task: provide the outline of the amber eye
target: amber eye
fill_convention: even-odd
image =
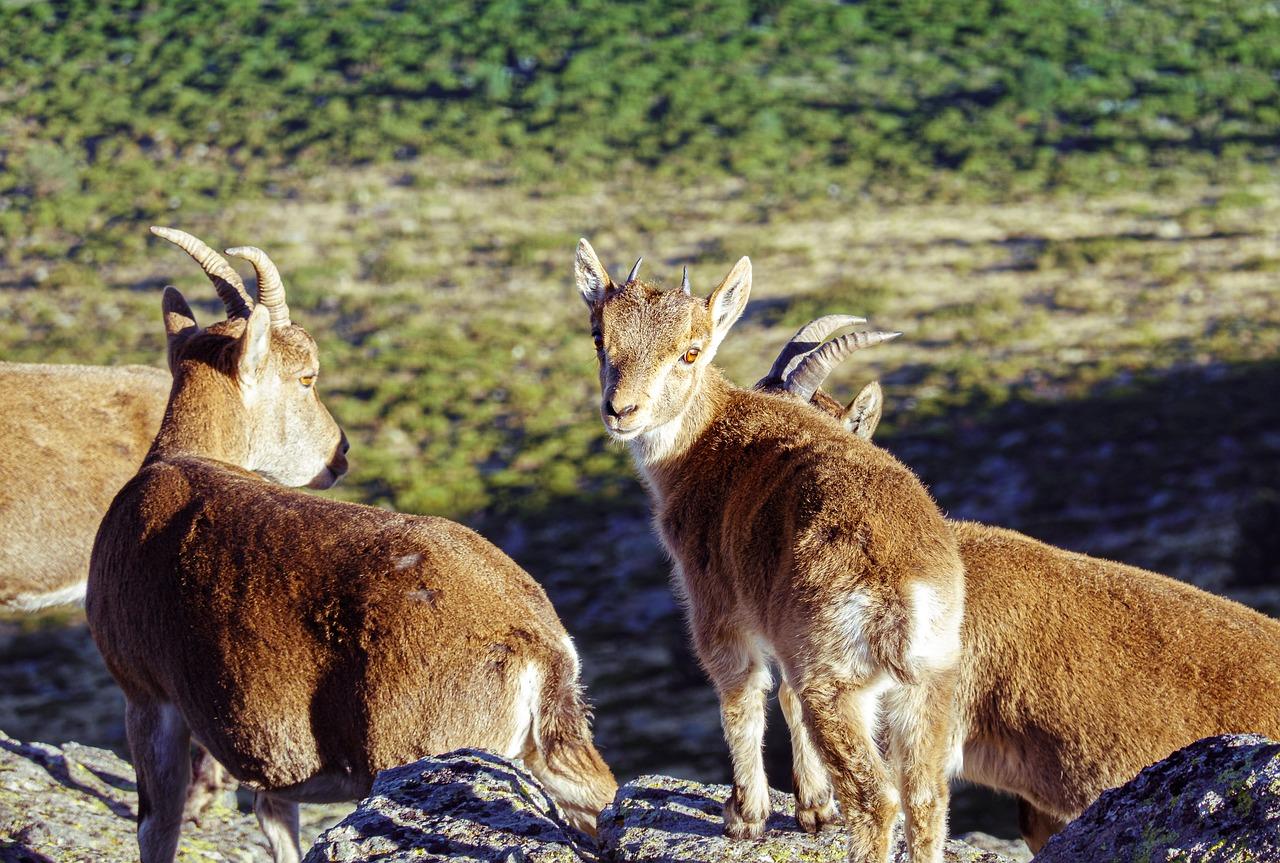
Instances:
[[[305,375],[299,378],[300,384],[305,388],[310,388],[314,383],[316,379],[316,375]]]
[[[682,361],[687,364],[693,364],[696,360],[700,353],[700,348],[694,347],[690,347],[685,353],[682,358]]]

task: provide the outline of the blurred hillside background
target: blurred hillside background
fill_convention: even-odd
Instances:
[[[221,312],[211,288],[187,257],[147,236],[149,223],[178,225],[217,246],[263,246],[283,270],[294,315],[321,343],[323,396],[352,439],[352,474],[334,495],[401,510],[450,516],[485,532],[544,584],[581,649],[603,753],[622,777],[648,771],[727,779],[714,696],[691,657],[627,452],[607,442],[598,414],[593,350],[570,270],[575,241],[586,235],[616,274],[643,253],[646,274],[674,285],[684,264],[704,295],[743,253],[755,262],[753,301],[719,356],[733,379],[749,386],[796,327],[822,312],[859,313],[905,337],[856,357],[829,386],[847,399],[873,377],[884,382],[888,407],[879,440],[919,472],[949,514],[1011,526],[1059,545],[1159,570],[1280,614],[1280,4],[1255,0],[960,2],[727,2],[59,3],[0,1],[0,357],[17,361],[163,364],[159,288],[176,283],[209,321]],[[120,701],[75,611],[0,620],[0,728],[18,738],[124,746]],[[1014,835],[1011,803],[963,794],[952,826]],[[768,747],[775,785],[789,784],[785,738],[775,720]]]

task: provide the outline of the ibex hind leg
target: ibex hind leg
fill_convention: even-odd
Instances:
[[[912,863],[942,863],[947,832],[947,818],[949,797],[948,776],[955,754],[959,748],[953,704],[955,673],[946,671],[924,675],[918,683],[899,686],[886,693],[885,700],[890,760],[897,773],[899,794],[906,818],[906,835]]]
[[[126,733],[137,776],[138,798],[138,842],[142,863],[172,863],[176,854],[190,774],[189,746],[190,730],[173,704],[127,700],[126,705]]]
[[[804,723],[802,706],[798,696],[785,680],[779,687],[779,701],[790,732],[792,746],[793,780],[797,801],[797,820],[802,829],[809,833],[816,833],[826,825],[833,824],[839,820],[830,779]]]
[[[888,863],[891,851],[892,826],[897,814],[888,772],[873,736],[878,705],[878,689],[870,685],[859,686],[845,679],[810,677],[799,694],[803,709],[805,722],[833,782],[849,841],[849,860],[858,863]]]
[[[1032,853],[1038,853],[1053,835],[1065,828],[1067,822],[1040,810],[1026,800],[1019,797],[1019,827],[1021,835]]]
[[[257,791],[254,801],[254,809],[260,826],[268,842],[274,863],[298,863],[301,857],[299,838],[299,803]]]
[[[531,688],[520,709],[529,711],[529,732],[522,756],[528,768],[547,790],[573,826],[591,835],[596,835],[598,815],[613,799],[617,790],[617,781],[593,744],[588,710],[582,699],[578,684],[576,663],[566,658],[549,661],[540,686]]]

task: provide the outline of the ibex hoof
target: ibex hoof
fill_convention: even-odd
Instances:
[[[737,798],[736,789],[729,797],[724,806],[725,834],[734,840],[757,839],[762,837],[764,832],[767,813],[763,813],[755,818],[748,818],[742,813]]]
[[[807,833],[813,834],[818,832],[826,826],[838,823],[840,819],[833,797],[829,796],[824,801],[802,806],[798,805],[796,817],[801,829]]]

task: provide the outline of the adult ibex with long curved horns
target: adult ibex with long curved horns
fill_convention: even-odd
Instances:
[[[166,287],[162,307],[174,384],[163,422],[143,466],[113,501],[95,541],[86,603],[91,631],[126,698],[126,729],[138,776],[140,850],[144,863],[174,859],[188,774],[187,741],[193,736],[242,783],[256,790],[255,808],[276,861],[298,860],[298,802],[355,799],[366,795],[378,770],[460,747],[479,747],[524,760],[577,826],[590,830],[617,787],[593,745],[573,645],[539,585],[502,552],[469,529],[444,519],[404,515],[300,493],[282,486],[328,487],[346,471],[346,439],[317,396],[318,354],[314,339],[291,319],[279,273],[265,253],[248,247],[228,251],[251,261],[259,275],[259,301],[255,306],[227,261],[193,236],[167,229],[152,229],[190,253],[212,279],[227,309],[227,319],[202,330],[178,290]]]
[[[1147,766],[1202,737],[1235,732],[1254,732],[1280,739],[1280,623],[1242,605],[1156,573],[1056,548],[1013,531],[971,522],[950,522],[965,566],[966,599],[956,711],[964,748],[960,777],[1019,797],[1021,833],[1034,852],[1107,789],[1125,783]],[[883,401],[878,383],[869,384],[846,408],[819,388],[832,368],[860,346],[885,334],[850,334],[822,344],[829,334],[861,319],[830,315],[805,326],[785,347],[758,389],[789,395],[842,422],[851,433],[868,440],[879,422]],[[826,782],[825,778],[796,772],[797,784]],[[793,746],[806,747],[805,732],[793,730]],[[813,763],[807,754],[799,752],[796,763]]]

